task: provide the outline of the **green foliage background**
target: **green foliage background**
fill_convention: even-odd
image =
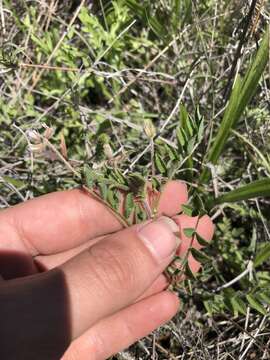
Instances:
[[[183,302],[182,310],[175,320],[155,334],[158,345],[157,351],[161,359],[183,354],[183,359],[247,359],[254,354],[256,359],[267,357],[268,337],[264,336],[257,337],[256,332],[268,334],[269,328],[270,282],[269,265],[270,251],[269,208],[270,147],[269,116],[269,71],[265,66],[269,59],[269,41],[266,37],[269,6],[267,2],[259,9],[258,24],[254,33],[252,24],[257,18],[255,13],[236,69],[239,75],[235,82],[231,97],[224,96],[230,70],[249,9],[247,1],[209,0],[199,1],[183,0],[137,1],[133,0],[97,1],[63,1],[54,7],[54,2],[17,1],[3,0],[4,16],[1,21],[0,56],[0,204],[3,208],[45,193],[77,186],[79,181],[60,158],[55,149],[67,160],[78,174],[86,163],[93,172],[103,179],[120,182],[135,174],[145,179],[154,176],[157,184],[168,178],[181,179],[188,183],[194,213],[207,210],[215,220],[216,228],[215,240],[206,251],[204,270],[194,279],[188,280],[177,288]],[[135,358],[148,358],[147,349],[151,349],[152,343],[150,337],[128,351]],[[257,51],[263,42],[264,49]]]

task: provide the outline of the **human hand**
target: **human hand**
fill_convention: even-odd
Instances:
[[[172,181],[166,185],[159,202],[159,213],[167,216],[152,222],[123,229],[120,223],[106,207],[78,189],[74,190],[49,194],[0,212],[0,273],[5,281],[0,281],[0,308],[5,309],[5,305],[10,298],[12,306],[9,310],[14,312],[16,316],[11,321],[6,311],[6,320],[0,323],[0,338],[4,335],[8,342],[5,346],[7,357],[2,359],[14,359],[9,355],[13,351],[17,352],[16,360],[25,359],[59,359],[59,355],[71,344],[63,356],[63,360],[105,359],[133,343],[173,317],[177,311],[179,303],[176,295],[164,290],[168,285],[163,272],[171,261],[176,251],[183,257],[191,242],[183,233],[184,228],[196,227],[197,219],[181,214],[174,219],[180,227],[181,243],[178,247],[174,233],[180,231],[175,222],[168,218],[180,213],[182,203],[187,202],[187,188],[182,182]],[[204,238],[210,241],[213,234],[213,226],[209,216],[204,216],[198,222],[197,231]],[[190,256],[189,265],[194,272],[199,270],[200,264]],[[16,350],[13,345],[17,343],[16,334],[24,334]],[[195,242],[193,246],[199,248],[199,244]]]

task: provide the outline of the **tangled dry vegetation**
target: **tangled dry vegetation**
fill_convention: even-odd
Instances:
[[[189,185],[193,210],[202,211],[201,203],[261,179],[265,181],[253,194],[269,195],[270,159],[269,101],[270,95],[270,79],[269,68],[264,69],[259,84],[255,86],[252,98],[228,133],[218,161],[206,161],[205,156],[215,141],[233,86],[237,84],[236,75],[244,76],[253,61],[269,22],[269,2],[262,0],[253,1],[229,0],[160,0],[155,2],[130,0],[68,1],[51,1],[0,0],[0,207],[4,208],[48,192],[77,186],[81,181],[81,172],[86,164],[99,178],[91,177],[93,182],[112,178],[116,181],[135,174],[138,179],[154,178],[157,183],[168,178],[184,179]],[[255,198],[247,196],[244,200],[206,207],[217,225],[215,239],[205,253],[203,271],[195,278],[191,278],[176,289],[183,303],[182,309],[173,321],[117,356],[118,359],[241,359],[270,359],[269,335],[270,331],[269,309],[270,305],[270,199],[266,196]],[[202,171],[207,171],[206,181],[199,182]],[[236,100],[241,92],[233,95]]]

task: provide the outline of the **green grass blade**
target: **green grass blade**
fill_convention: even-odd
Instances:
[[[269,60],[269,27],[268,27],[262,41],[254,61],[251,65],[248,72],[244,78],[242,87],[241,96],[239,103],[239,107],[235,117],[239,118],[250,101],[254,95],[256,91],[257,86]]]
[[[249,184],[234,190],[215,199],[214,204],[222,204],[228,202],[235,202],[239,201],[246,200],[257,197],[265,197],[270,196],[270,178],[267,178],[259,180],[253,182]]]
[[[231,131],[238,121],[254,95],[261,77],[269,59],[269,29],[268,27],[255,58],[250,67],[243,80],[237,79],[235,85],[231,94],[230,99],[222,120],[219,130],[211,147],[206,157],[206,163],[216,164],[220,156],[231,133]],[[205,167],[200,177],[200,183],[205,183],[209,180],[210,174],[209,169]]]
[[[219,157],[223,149],[230,134],[231,128],[233,127],[236,118],[235,115],[237,112],[239,104],[239,98],[242,85],[242,81],[239,76],[236,80],[232,93],[229,103],[225,111],[224,116],[222,121],[217,135],[208,155],[208,162],[216,164]]]

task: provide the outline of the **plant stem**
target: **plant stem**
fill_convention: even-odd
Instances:
[[[125,228],[129,227],[129,225],[126,219],[117,211],[109,204],[104,200],[96,193],[92,190],[87,187],[88,186],[82,185],[82,189],[89,195],[99,202],[106,206],[109,211],[116,217],[123,226]]]

